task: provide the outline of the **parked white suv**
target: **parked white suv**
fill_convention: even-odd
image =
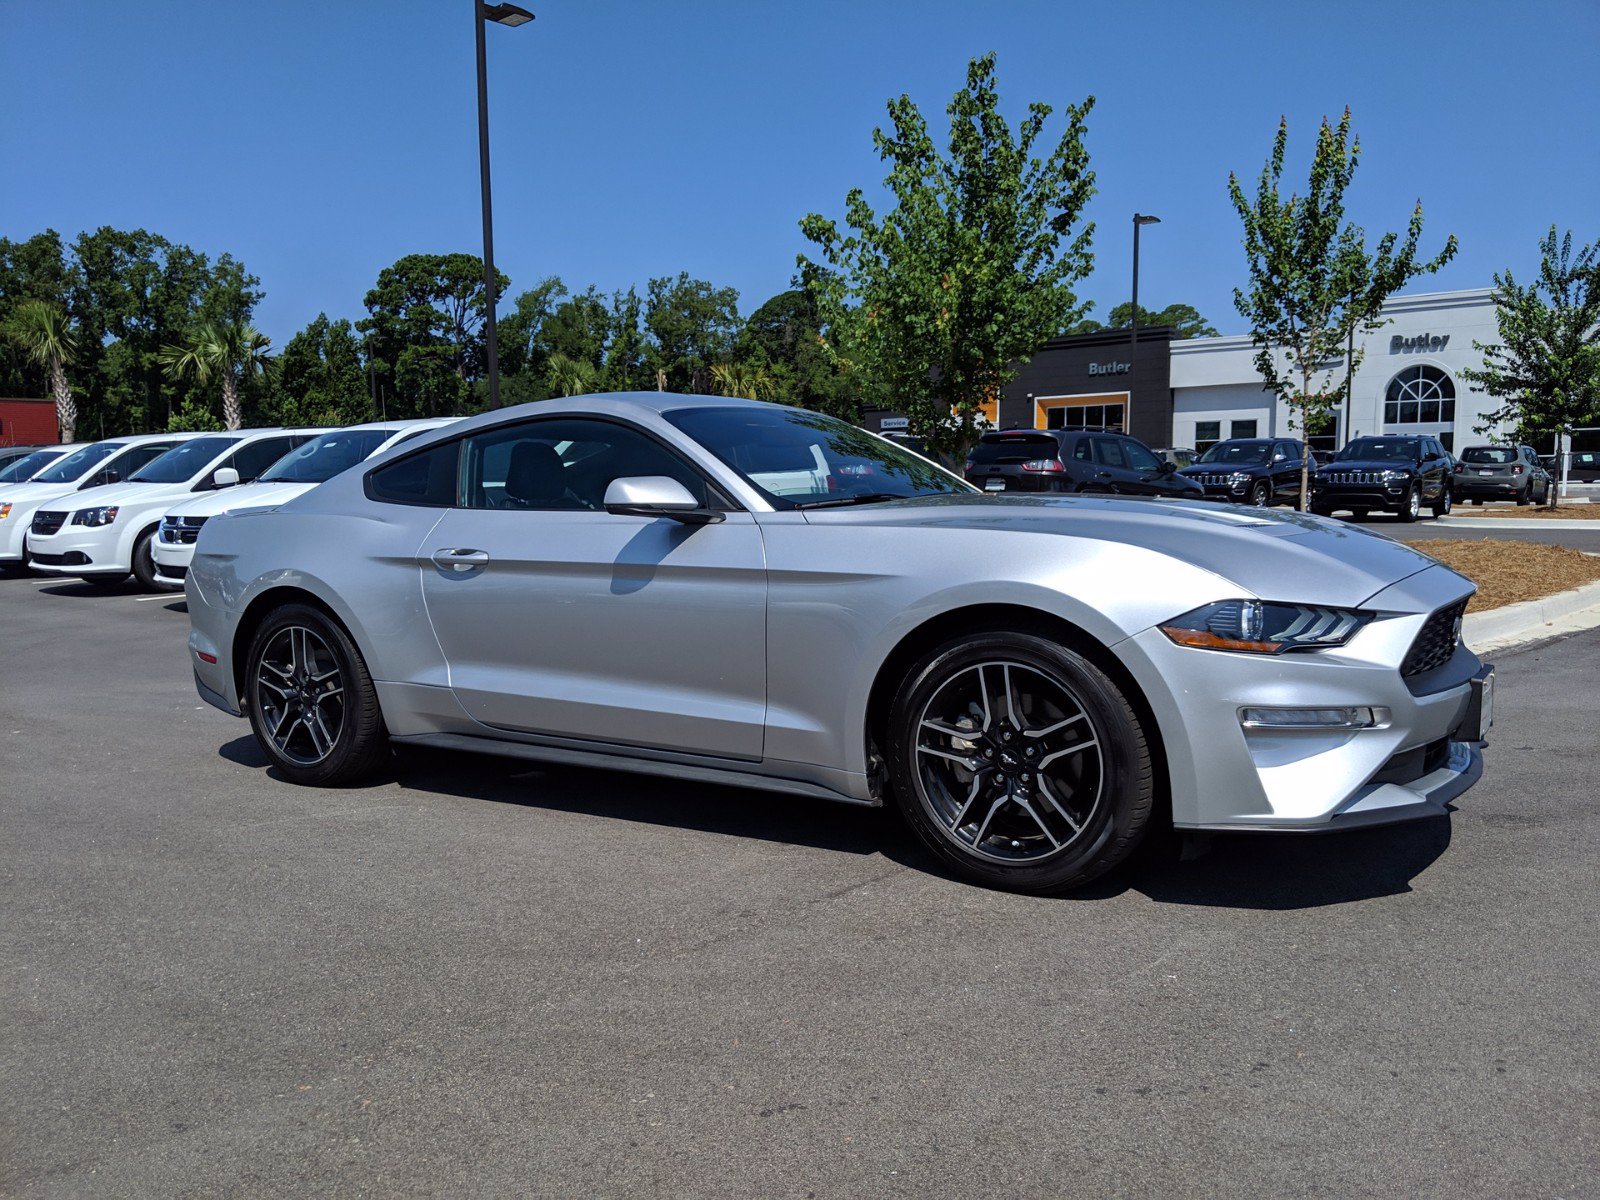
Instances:
[[[122,582],[131,571],[143,588],[155,587],[155,566],[150,547],[162,516],[178,499],[251,481],[281,457],[325,430],[315,428],[255,430],[200,434],[184,441],[121,481],[71,494],[69,504],[59,499],[35,511],[28,531],[27,558],[30,568],[49,574],[77,576],[93,583],[109,585]]]
[[[212,517],[243,510],[277,507],[354,465],[423,432],[451,423],[455,418],[376,422],[329,431],[306,443],[273,464],[254,483],[188,498],[166,511],[152,546],[157,586],[182,589],[201,527]]]
[[[76,447],[27,481],[0,488],[0,565],[19,564],[25,560],[29,530],[35,514],[41,507],[60,507],[55,502],[76,492],[120,481],[182,443],[199,435],[190,433],[171,433],[118,437]]]

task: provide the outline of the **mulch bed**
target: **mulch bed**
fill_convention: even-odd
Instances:
[[[1600,579],[1600,558],[1574,549],[1550,544],[1484,538],[1480,540],[1458,539],[1420,539],[1407,543],[1471,579],[1480,588],[1467,607],[1469,611],[1480,611],[1560,593]]]
[[[1600,520],[1600,503],[1565,503],[1553,510],[1542,506],[1518,506],[1513,503],[1487,503],[1480,508],[1457,500],[1452,516],[1478,518],[1581,519]]]

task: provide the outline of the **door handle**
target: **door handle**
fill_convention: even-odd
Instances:
[[[1097,473],[1096,478],[1103,479],[1108,479],[1112,478],[1112,473],[1109,471],[1101,471]]]
[[[489,563],[490,555],[484,551],[467,548],[442,548],[435,551],[431,560],[440,568],[458,572],[466,572]]]

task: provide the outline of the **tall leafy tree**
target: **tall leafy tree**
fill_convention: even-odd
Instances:
[[[1152,310],[1139,305],[1139,323],[1141,328],[1168,326],[1173,328],[1177,339],[1218,336],[1218,332],[1193,306],[1182,303],[1169,305],[1161,310]],[[1118,304],[1109,311],[1105,324],[1093,319],[1086,319],[1077,323],[1070,332],[1081,333],[1128,327],[1132,323],[1133,307],[1131,301]]]
[[[58,305],[46,300],[30,299],[19,303],[6,319],[3,329],[7,339],[19,348],[26,359],[44,370],[55,402],[60,436],[64,442],[72,442],[76,437],[77,409],[67,377],[67,369],[76,358],[77,336],[64,310]]]
[[[602,371],[598,365],[587,359],[574,359],[558,352],[551,355],[546,366],[546,379],[551,395],[563,397],[588,394],[601,389]]]
[[[501,373],[509,380],[527,371],[531,375],[543,377],[549,350],[544,340],[544,329],[556,307],[570,293],[558,276],[548,276],[517,296],[512,304],[512,312],[498,322]]]
[[[630,287],[626,292],[613,292],[610,309],[611,334],[605,351],[604,382],[607,389],[616,391],[648,390],[654,383],[653,372],[647,362],[649,347],[643,324],[643,302],[635,288]]]
[[[775,391],[772,373],[763,365],[746,362],[731,362],[714,365],[711,369],[712,380],[719,394],[727,396],[756,400],[770,399]]]
[[[856,423],[861,418],[860,405],[850,381],[828,349],[816,300],[807,289],[797,288],[777,294],[757,308],[745,322],[736,349],[737,359],[766,371],[770,378],[768,399],[826,412]]]
[[[1424,219],[1418,200],[1404,236],[1386,232],[1370,252],[1365,248],[1363,231],[1345,223],[1345,196],[1358,165],[1361,145],[1351,134],[1351,113],[1347,107],[1336,127],[1324,119],[1320,126],[1305,192],[1282,198],[1281,183],[1288,140],[1287,119],[1281,120],[1271,153],[1259,177],[1254,198],[1247,197],[1236,175],[1229,173],[1229,196],[1243,224],[1250,288],[1234,290],[1235,307],[1251,326],[1256,366],[1269,390],[1289,406],[1292,427],[1305,434],[1322,422],[1344,395],[1349,375],[1339,379],[1350,329],[1374,322],[1384,300],[1412,277],[1436,271],[1455,255],[1458,243],[1452,234],[1436,257],[1420,262],[1416,256]],[[1303,466],[1300,504],[1307,506],[1307,474]]]
[[[221,387],[224,428],[235,431],[243,427],[240,382],[264,374],[270,367],[270,339],[251,326],[225,322],[207,321],[197,326],[183,343],[163,346],[159,357],[164,369],[173,380],[192,380],[203,385],[215,379]]]
[[[332,320],[323,312],[286,343],[273,369],[269,413],[274,422],[287,425],[345,425],[374,419],[371,397],[360,344],[348,319]]]
[[[356,326],[369,336],[369,353],[386,389],[397,398],[391,415],[428,416],[458,412],[465,404],[474,384],[482,375],[486,364],[485,325],[487,311],[481,259],[471,254],[408,254],[380,272],[375,286],[364,298],[370,316]],[[500,273],[496,293],[504,295],[511,281]]]
[[[738,293],[734,288],[718,287],[682,272],[677,276],[650,279],[643,311],[643,326],[650,340],[645,356],[647,368],[655,374],[664,390],[678,392],[706,392],[711,388],[711,366],[729,358],[739,330]]]
[[[1600,423],[1600,244],[1582,246],[1575,254],[1571,230],[1559,238],[1554,224],[1539,244],[1541,259],[1537,277],[1527,285],[1519,284],[1509,269],[1494,276],[1498,343],[1473,345],[1485,356],[1483,369],[1462,371],[1462,375],[1500,403],[1477,431],[1484,434],[1496,426],[1512,428],[1518,437],[1531,438]]]
[[[970,62],[965,86],[946,108],[951,122],[947,154],[939,151],[917,106],[905,94],[888,104],[890,130],[874,129],[873,142],[890,171],[884,182],[894,202],[880,217],[858,187],[846,196],[843,232],[835,221],[813,213],[801,220],[802,233],[817,246],[819,262],[800,256],[801,271],[817,300],[831,348],[867,398],[905,412],[932,449],[960,453],[977,438],[980,411],[1043,342],[1067,329],[1085,311],[1071,289],[1090,270],[1092,225],[1081,222],[1083,209],[1094,189],[1084,137],[1093,97],[1065,109],[1066,125],[1047,155],[1037,146],[1053,109],[1033,102],[1015,130],[1000,111],[994,54]]]
[[[5,326],[18,305],[34,299],[65,307],[70,289],[70,271],[61,237],[55,230],[47,230],[22,241],[0,238],[0,329]],[[47,373],[15,342],[0,337],[0,395],[39,395],[50,385]]]

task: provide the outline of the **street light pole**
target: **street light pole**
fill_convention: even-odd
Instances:
[[[1123,428],[1126,433],[1130,427],[1137,365],[1137,347],[1139,312],[1138,298],[1140,230],[1142,226],[1160,222],[1159,217],[1137,213],[1133,214],[1132,306],[1130,336],[1130,353],[1128,391],[1128,410],[1124,416]]]
[[[480,175],[483,233],[483,256],[486,311],[486,342],[489,409],[498,409],[500,405],[496,313],[497,305],[497,280],[493,257],[492,215],[489,146],[485,24],[490,20],[512,28],[533,21],[533,14],[512,4],[485,4],[480,0],[473,0],[476,49]]]

